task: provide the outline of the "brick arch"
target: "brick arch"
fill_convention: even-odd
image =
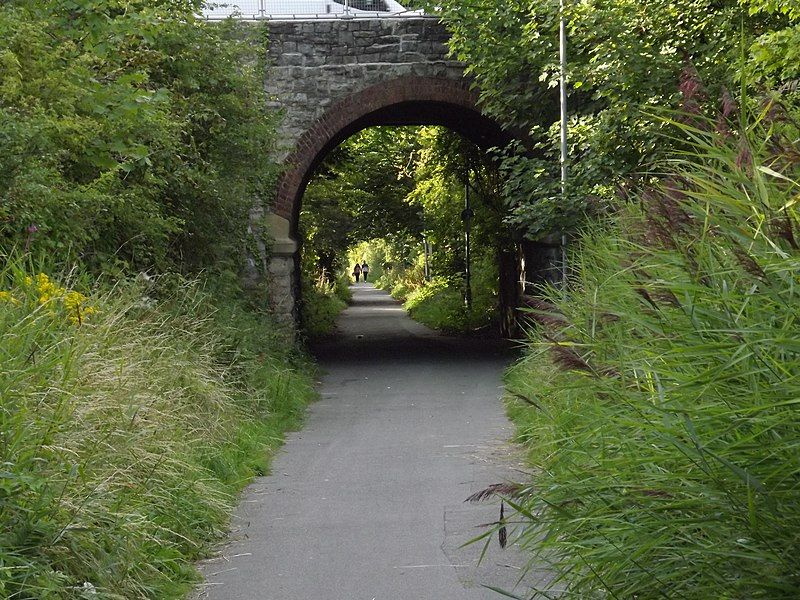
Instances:
[[[302,196],[313,171],[330,150],[355,133],[370,126],[385,125],[445,125],[484,147],[506,143],[513,137],[494,122],[481,114],[477,106],[478,93],[471,89],[468,80],[407,76],[368,87],[333,104],[300,138],[284,162],[287,167],[279,179],[272,208],[273,212],[290,221],[293,233],[296,229]]]

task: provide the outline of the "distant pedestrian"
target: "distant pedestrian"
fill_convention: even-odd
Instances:
[[[367,262],[363,260],[363,264],[361,266],[361,272],[363,276],[363,281],[367,283],[367,277],[369,273],[369,266]]]
[[[353,270],[352,275],[354,276],[356,284],[358,281],[359,283],[359,278],[362,272],[362,267],[357,263],[356,263]]]

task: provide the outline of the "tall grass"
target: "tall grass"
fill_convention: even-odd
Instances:
[[[660,185],[641,195],[640,204],[587,228],[573,257],[574,281],[567,294],[554,290],[533,312],[529,355],[508,373],[509,407],[536,472],[512,503],[519,511],[516,535],[537,561],[548,561],[556,575],[555,585],[576,598],[788,599],[800,597],[800,260],[798,207],[800,166],[796,129],[789,118],[775,119],[781,107],[772,104],[738,124],[712,132],[699,117],[680,131],[692,140],[692,149],[673,158]]]
[[[265,470],[269,449],[279,444],[283,430],[297,424],[312,393],[310,382],[273,327],[245,307],[241,300],[202,289],[198,282],[168,281],[121,285],[104,294],[87,294],[81,304],[95,310],[76,324],[60,301],[45,298],[19,267],[9,266],[0,276],[0,404],[0,596],[7,598],[178,598],[188,591],[197,577],[191,564],[223,533],[236,491],[254,474]]]
[[[448,278],[435,276],[431,281],[415,281],[411,278],[401,279],[396,287],[392,288],[392,294],[401,296],[404,300],[404,307],[412,318],[432,328],[453,333],[469,333],[488,328],[498,321],[498,280],[496,266],[489,256],[483,256],[474,261],[472,272],[472,307],[468,310],[464,300],[464,282],[460,275]]]
[[[303,283],[301,311],[301,320],[303,332],[311,339],[323,337],[334,332],[338,315],[345,309],[352,296],[349,286],[349,278],[341,273],[332,285],[323,278],[312,279],[308,277],[304,278]]]

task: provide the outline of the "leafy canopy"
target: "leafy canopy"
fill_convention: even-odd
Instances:
[[[199,1],[87,0],[79,2],[16,0],[0,5],[0,140],[4,149],[0,156],[0,246],[26,245],[65,261],[76,259],[97,267],[118,263],[139,268],[203,267],[241,254],[247,207],[269,181],[270,170],[265,151],[272,141],[272,125],[260,109],[263,97],[259,66],[247,36],[257,34],[231,23],[209,24],[197,19]]]

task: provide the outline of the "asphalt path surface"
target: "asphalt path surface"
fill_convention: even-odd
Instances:
[[[514,357],[500,341],[454,338],[438,334],[408,318],[398,303],[371,284],[355,285],[353,303],[339,318],[336,336],[313,349],[324,373],[320,385],[321,399],[311,406],[304,429],[289,435],[285,446],[273,462],[271,475],[257,479],[245,492],[232,524],[231,541],[213,558],[200,565],[205,578],[197,598],[219,600],[463,600],[503,598],[485,586],[496,586],[524,594],[524,587],[516,586],[525,560],[512,545],[503,551],[493,536],[482,561],[478,560],[484,544],[462,545],[486,531],[485,524],[498,520],[499,503],[470,504],[464,499],[491,484],[521,478],[518,453],[507,442],[513,430],[503,411],[501,374]]]

